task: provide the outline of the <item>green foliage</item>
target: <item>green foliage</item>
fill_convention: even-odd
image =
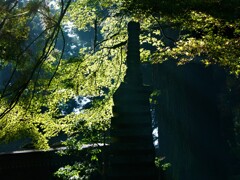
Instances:
[[[172,164],[163,162],[165,158],[166,157],[161,158],[157,157],[155,159],[155,166],[158,168],[163,169],[161,170],[165,171],[169,168],[172,166],[170,165]]]
[[[41,19],[44,28],[42,32],[46,39],[35,38],[30,44],[36,45],[45,43],[44,48],[40,45],[35,53],[31,52],[31,47],[26,52],[27,58],[17,53],[13,56],[21,58],[13,65],[12,76],[17,77],[8,81],[14,81],[13,85],[6,84],[2,91],[1,102],[1,131],[0,136],[1,142],[8,142],[15,138],[30,137],[36,148],[48,148],[48,141],[51,137],[56,136],[59,132],[63,132],[71,136],[78,133],[83,137],[91,137],[82,141],[86,143],[93,143],[97,141],[99,131],[106,131],[109,126],[109,120],[112,115],[111,108],[113,103],[111,97],[114,92],[122,80],[126,68],[124,64],[126,54],[124,46],[119,45],[126,40],[126,29],[127,21],[119,16],[114,17],[119,10],[112,8],[106,15],[103,9],[107,6],[113,7],[113,1],[86,1],[82,2],[77,2],[70,8],[68,19],[76,16],[83,17],[81,24],[78,20],[74,22],[79,29],[91,31],[96,28],[96,33],[102,33],[99,38],[94,35],[94,43],[88,47],[80,49],[80,55],[72,60],[59,61],[63,54],[54,49],[55,37],[56,39],[59,24],[55,24],[55,15],[61,20],[63,14],[58,15],[49,13],[48,9],[32,2],[22,9],[29,8],[28,13],[24,13],[27,22],[33,17],[29,14],[39,12],[42,16],[44,10],[46,19]],[[103,97],[102,101],[94,100],[91,108],[79,113],[62,114],[59,106],[78,96],[95,97]],[[4,57],[4,62],[9,65],[12,62]],[[74,8],[84,9],[86,7],[88,11],[77,11]],[[91,16],[95,19],[86,19],[91,11]],[[91,8],[96,5],[100,6],[95,10]],[[18,63],[22,58],[21,67]],[[83,22],[87,24],[81,26]],[[22,27],[30,27],[26,25]],[[96,17],[98,21],[96,24]],[[24,32],[19,30],[20,33]],[[9,47],[12,47],[10,43]]]
[[[40,111],[44,107],[48,107],[46,101],[52,90],[48,89],[51,80],[51,76],[55,75],[56,67],[54,64],[60,60],[50,56],[53,51],[60,29],[60,22],[70,1],[62,4],[63,8],[56,21],[49,12],[49,10],[42,1],[29,1],[27,4],[23,5],[17,1],[12,1],[12,3],[6,3],[1,6],[0,29],[0,44],[1,48],[0,57],[1,69],[7,69],[10,74],[4,83],[1,82],[0,97],[0,138],[2,143],[11,141],[13,139],[17,139],[25,137],[31,137],[35,147],[39,149],[44,149],[48,148],[48,141],[49,137],[55,136],[62,128],[60,123],[52,118],[53,113],[47,110],[45,114]],[[38,34],[34,37],[29,37],[35,19],[40,19],[43,23],[43,29],[41,29],[33,34]]]
[[[21,46],[22,42],[28,38],[29,32],[29,27],[27,24],[28,18],[24,15],[18,15],[21,14],[26,11],[25,10],[19,9],[13,9],[11,12],[10,9],[6,6],[2,6],[0,9],[1,14],[0,17],[1,24],[0,25],[0,30],[1,34],[0,39],[0,53],[1,65],[6,65],[10,62],[16,62],[16,56],[22,51]],[[16,49],[13,52],[12,49]]]
[[[92,175],[93,174],[97,171],[96,167],[95,167],[88,161],[86,161],[81,163],[77,162],[73,165],[72,166],[68,165],[59,169],[55,174],[56,177],[60,179],[67,180],[89,180]]]
[[[239,18],[235,12],[236,18],[230,18],[232,14],[224,1],[216,0],[208,1],[188,0],[180,1],[159,1],[153,0],[149,1],[115,0],[77,0],[70,5],[70,1],[62,1],[60,11],[51,14],[48,7],[40,1],[31,1],[25,6],[20,7],[4,4],[0,8],[0,62],[1,68],[9,67],[12,74],[1,90],[0,105],[0,142],[8,142],[15,138],[30,137],[37,149],[49,148],[48,142],[50,138],[63,132],[71,138],[65,143],[71,151],[80,150],[84,144],[96,144],[104,142],[107,131],[110,127],[111,109],[113,104],[112,96],[122,80],[126,71],[125,61],[126,57],[127,23],[133,20],[141,23],[141,34],[140,38],[141,48],[141,60],[153,63],[160,63],[173,57],[180,64],[195,60],[207,64],[218,64],[223,66],[235,75],[240,75],[240,53],[239,49],[240,39]],[[62,20],[64,24],[72,22],[77,29],[92,34],[91,41],[84,47],[80,49],[78,56],[63,60],[63,50],[56,50],[55,45],[62,31],[61,26]],[[61,107],[78,96],[87,97],[93,100],[90,108],[77,112],[71,112],[64,115],[61,111]],[[81,175],[87,165],[85,163],[75,165],[72,172],[68,166],[58,172],[58,176],[68,178]],[[34,38],[29,37],[30,32],[36,29],[36,24],[28,25],[35,19],[40,19],[44,29]],[[165,29],[174,29],[180,34],[176,37],[170,37],[166,34]],[[222,10],[227,13],[225,17],[215,11],[212,7],[221,5]],[[155,92],[152,99],[156,96],[161,92]],[[232,1],[234,5],[238,5],[238,1]],[[161,168],[167,168],[170,164],[166,165]],[[65,44],[63,36],[61,39]],[[95,161],[96,156],[91,159]]]
[[[231,73],[238,75],[240,71],[239,70],[239,56],[240,58],[239,49],[239,27],[237,26],[239,19],[232,21],[225,21],[206,14],[200,12],[192,11],[183,17],[179,17],[173,20],[172,19],[172,23],[180,25],[180,32],[189,32],[179,36],[175,43],[175,47],[167,47],[163,48],[161,52],[159,52],[159,57],[162,59],[167,59],[171,57],[179,60],[179,64],[183,64],[193,60],[197,60],[201,59],[206,65],[213,64],[218,64],[225,67],[229,69]]]
[[[153,104],[157,104],[157,99],[160,94],[161,96],[161,91],[159,90],[153,90],[153,91],[150,96],[150,103]]]
[[[91,179],[94,175],[98,175],[103,173],[101,171],[102,167],[102,163],[100,162],[99,157],[101,154],[101,149],[97,146],[93,145],[95,144],[88,145],[80,144],[83,142],[74,138],[70,138],[65,142],[67,149],[58,152],[61,156],[66,155],[71,155],[75,157],[77,156],[78,157],[78,161],[71,165],[65,165],[67,166],[60,168],[56,173],[55,171],[55,176],[59,178],[60,179]]]
[[[236,15],[240,15],[238,13],[240,2],[237,0],[184,0],[178,1],[180,0],[147,0],[149,1],[141,0],[122,0],[122,6],[124,7],[123,9],[129,13],[134,14],[146,14],[144,13],[151,14],[160,13],[162,17],[163,16],[167,16],[173,18],[179,16],[181,16],[192,10],[198,11],[212,15],[215,17],[219,17],[225,19],[231,19],[235,18]]]
[[[122,80],[125,69],[124,63],[125,55],[125,48],[118,45],[127,40],[127,34],[126,30],[127,24],[130,20],[140,21],[142,33],[140,38],[141,44],[141,60],[155,63],[159,63],[170,58],[176,59],[180,65],[193,60],[208,64],[218,64],[225,67],[235,74],[239,75],[239,34],[238,19],[233,20],[228,18],[222,18],[211,11],[211,7],[217,3],[216,1],[208,1],[207,5],[207,9],[203,10],[203,6],[198,6],[201,8],[193,9],[199,5],[201,1],[190,1],[189,8],[186,8],[189,1],[179,1],[172,6],[172,1],[161,1],[162,8],[158,13],[158,7],[152,8],[151,3],[147,3],[148,9],[145,11],[140,1],[78,1],[72,4],[69,14],[65,21],[71,20],[79,30],[94,32],[92,39],[92,43],[88,48],[80,50],[80,57],[71,62],[67,62],[60,66],[56,77],[53,81],[56,85],[64,87],[67,93],[72,92],[67,97],[73,97],[74,95],[93,96],[105,96],[103,102],[100,101],[94,102],[94,107],[79,115],[72,114],[60,119],[64,122],[67,117],[68,119],[66,124],[72,124],[67,131],[70,135],[80,134],[81,140],[74,140],[69,147],[78,148],[82,148],[83,144],[103,142],[104,133],[109,125],[109,119],[111,116],[111,109],[112,103],[111,96],[121,80]],[[62,172],[67,178],[74,177],[85,177],[85,174],[81,174],[82,170],[86,168],[92,169],[92,167],[82,165],[76,168],[76,166],[66,167]],[[176,28],[180,35],[175,38],[168,37],[165,33],[164,25],[170,28]],[[164,171],[168,169],[171,165],[170,163],[164,163],[162,159],[156,159],[156,165]],[[233,33],[228,35],[228,28],[233,29]],[[152,97],[156,96],[161,92],[155,92]],[[87,161],[95,161],[95,156]],[[104,91],[107,86],[108,92]]]
[[[202,1],[198,0],[185,1],[161,1],[155,0],[147,1],[137,0],[139,1],[123,0],[122,9],[128,13],[142,24],[142,29],[143,33],[141,38],[142,44],[149,44],[152,46],[151,50],[144,48],[140,49],[145,60],[149,60],[154,63],[160,63],[171,58],[178,60],[180,65],[193,60],[198,61],[200,60],[207,65],[212,64],[218,64],[226,68],[233,74],[238,76],[239,72],[239,26],[238,26],[240,17],[238,11],[240,4],[240,2],[236,0],[232,0],[231,3],[223,0]],[[178,33],[178,37],[170,37],[165,32],[166,29],[176,29],[175,34]]]

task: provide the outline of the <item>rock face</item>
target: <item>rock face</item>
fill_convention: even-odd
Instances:
[[[128,69],[124,81],[114,95],[114,106],[113,108],[114,116],[111,121],[111,140],[110,149],[108,179],[118,180],[119,179],[123,180],[124,179],[145,179],[147,180],[156,179],[154,160],[155,156],[152,136],[151,119],[149,100],[149,96],[151,92],[150,88],[142,85],[142,79],[140,67],[139,41],[140,27],[139,23],[134,22],[130,22],[128,26],[128,33],[129,37],[128,42],[127,65]]]

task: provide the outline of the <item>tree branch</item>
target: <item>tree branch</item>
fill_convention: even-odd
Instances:
[[[68,1],[65,6],[63,0],[61,0],[62,6],[60,15],[58,20],[56,24],[52,27],[54,29],[53,30],[50,36],[46,39],[45,44],[42,51],[42,54],[38,59],[30,74],[30,75],[26,81],[15,91],[16,93],[12,99],[10,101],[9,105],[5,109],[0,115],[0,119],[2,118],[8,113],[16,106],[24,91],[28,86],[35,73],[37,69],[41,67],[52,51],[56,44],[56,40],[58,36],[59,32],[61,28],[60,27],[61,22],[69,6],[70,6],[71,0],[68,0]],[[7,87],[8,86],[12,79],[15,72],[16,72],[16,68],[15,66],[14,73],[13,72],[11,76],[13,76],[9,79]],[[36,39],[34,41],[27,46],[27,49],[34,43]],[[3,94],[5,94],[7,88],[6,86]],[[49,83],[51,83],[51,78]],[[36,37],[39,38],[40,36]],[[43,30],[46,31],[46,30],[47,29]],[[58,66],[56,69],[57,70]]]
[[[163,36],[167,39],[171,41],[175,44],[176,42],[176,40],[172,38],[165,34],[165,33],[161,25],[161,24],[157,18],[153,15],[152,16],[156,22],[157,22],[161,32]]]

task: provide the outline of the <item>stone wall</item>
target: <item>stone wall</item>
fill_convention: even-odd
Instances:
[[[171,162],[171,167],[165,172],[166,180],[226,180],[231,172],[231,165],[233,161],[233,157],[230,152],[229,141],[233,134],[233,124],[231,116],[222,116],[222,111],[220,107],[220,96],[226,92],[226,78],[223,70],[215,66],[205,68],[203,65],[191,63],[183,66],[178,66],[172,61],[168,61],[162,64],[154,65],[153,70],[153,88],[158,91],[157,102],[153,105],[155,112],[155,117],[158,124],[159,142],[159,155],[165,157],[164,162]]]

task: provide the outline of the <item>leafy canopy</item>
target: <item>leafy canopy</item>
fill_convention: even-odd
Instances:
[[[109,128],[109,120],[112,115],[111,108],[113,104],[112,95],[122,80],[125,72],[126,47],[127,35],[127,23],[132,20],[141,22],[141,60],[153,63],[159,63],[173,57],[180,65],[190,61],[202,62],[206,64],[218,64],[224,67],[237,76],[240,72],[239,45],[240,30],[239,26],[238,1],[232,1],[231,6],[223,0],[201,1],[197,0],[185,1],[159,1],[155,0],[145,1],[139,0],[135,1],[129,0],[78,0],[73,2],[61,0],[56,11],[51,11],[50,5],[41,1],[30,1],[24,5],[16,1],[2,1],[0,8],[0,64],[3,71],[11,72],[10,76],[5,77],[0,89],[1,94],[0,103],[0,139],[7,142],[15,138],[30,137],[36,148],[49,148],[48,142],[50,138],[64,132],[70,136],[81,135],[83,143],[99,142],[103,140],[102,134]],[[79,55],[75,57],[63,56],[66,43],[63,29],[70,21],[78,30],[91,36],[91,40],[79,50]],[[92,101],[90,107],[77,113],[73,111],[64,114],[61,108],[77,97],[89,97]],[[62,45],[61,49],[55,45],[61,41]],[[174,31],[173,35],[168,33],[170,29]],[[216,7],[222,11],[216,11]],[[41,23],[41,29],[37,24]]]

